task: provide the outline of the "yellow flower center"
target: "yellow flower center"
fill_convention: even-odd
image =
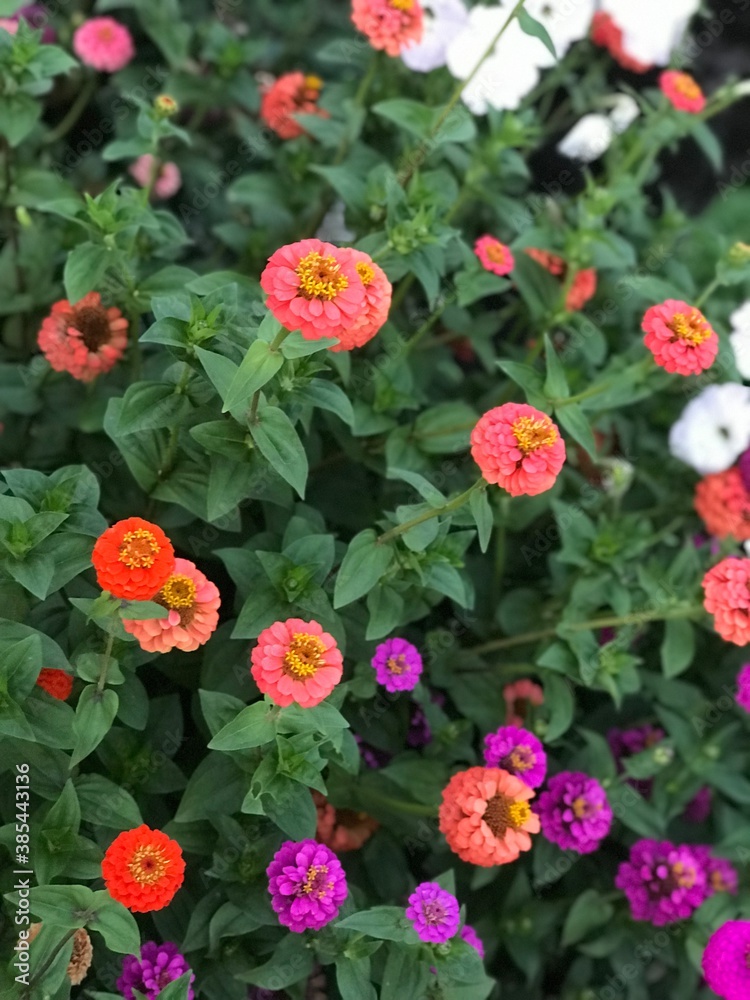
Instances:
[[[297,679],[303,679],[313,677],[317,672],[321,664],[322,657],[325,652],[325,646],[319,636],[303,633],[295,633],[285,654],[283,664],[285,672]]]
[[[333,255],[324,257],[316,251],[312,251],[300,260],[296,268],[296,272],[300,280],[299,290],[306,299],[323,299],[329,301],[334,299],[340,292],[348,287],[348,278],[340,272],[340,264]]]
[[[572,806],[575,817],[579,819],[583,819],[590,815],[591,811],[600,808],[598,804],[594,806],[586,800],[583,796],[579,796],[573,801]]]
[[[520,745],[513,750],[507,759],[515,772],[525,772],[534,766],[535,762],[535,756],[528,746]]]
[[[402,675],[407,668],[407,664],[403,654],[399,654],[394,657],[389,657],[386,661],[386,666],[389,672],[396,675]]]
[[[531,815],[531,809],[525,800],[517,801],[503,794],[499,793],[488,801],[483,818],[493,834],[498,838],[502,838],[508,829],[519,829],[527,822]]]
[[[553,445],[557,439],[557,432],[549,417],[545,416],[538,419],[528,416],[523,416],[515,420],[512,426],[512,431],[520,451],[526,456],[541,447]]]
[[[412,9],[414,5],[414,0],[389,0],[390,6],[394,9],[404,11],[408,11]]]
[[[667,325],[674,334],[676,339],[682,340],[696,347],[711,336],[711,329],[702,314],[698,310],[694,310],[687,316],[681,313],[676,313]]]
[[[676,862],[672,867],[672,875],[677,886],[689,888],[695,884],[696,876],[696,871],[692,868],[688,868],[681,862]]]
[[[173,609],[187,608],[192,607],[195,602],[196,590],[196,584],[189,576],[177,574],[170,577],[164,585],[159,593],[160,602]]]
[[[366,288],[373,280],[375,275],[374,268],[365,262],[358,262],[355,266],[363,284]]]
[[[507,253],[505,247],[498,242],[486,246],[485,252],[489,260],[493,263],[501,265],[507,262]]]
[[[322,89],[323,85],[323,80],[319,77],[315,75],[308,75],[304,77],[304,85],[306,89],[316,90],[318,91]]]
[[[313,865],[307,869],[305,881],[301,888],[303,893],[309,895],[314,893],[316,898],[320,899],[324,898],[327,892],[334,887],[334,882],[331,880],[324,880],[328,873],[328,867],[324,865],[317,866]]]
[[[160,546],[153,534],[146,529],[136,529],[125,534],[119,547],[119,561],[130,569],[151,567],[155,561],[156,556],[160,550]]]
[[[702,93],[700,86],[697,83],[689,74],[683,73],[674,78],[673,83],[676,90],[683,96],[689,99],[694,99],[700,97]]]
[[[136,849],[128,865],[130,873],[134,880],[141,885],[151,885],[156,883],[165,875],[169,862],[160,848],[149,845],[145,845]]]

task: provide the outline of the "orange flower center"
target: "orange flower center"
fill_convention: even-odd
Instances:
[[[518,745],[510,754],[507,759],[509,764],[515,772],[524,772],[532,768],[535,763],[535,756],[532,750],[528,746],[522,745]]]
[[[75,311],[73,325],[81,333],[84,344],[90,352],[94,353],[104,344],[110,340],[110,329],[107,314],[103,308],[88,306]]]
[[[389,657],[386,661],[386,667],[391,674],[400,675],[404,673],[408,666],[405,658],[403,654],[399,654],[394,657]]]
[[[601,803],[591,804],[584,796],[579,796],[573,801],[572,806],[575,817],[579,819],[583,819],[589,817],[592,813],[601,810]]]
[[[501,793],[499,793],[488,801],[483,818],[494,835],[500,839],[508,829],[519,829],[527,822],[531,815],[530,807],[526,801],[517,801]]]
[[[302,885],[301,892],[307,895],[314,895],[318,899],[324,898],[327,892],[334,887],[334,881],[325,879],[328,874],[328,867],[324,865],[317,866],[313,865],[308,868],[306,874],[305,881]]]
[[[486,246],[485,252],[489,260],[493,263],[500,265],[505,264],[507,259],[507,253],[505,247],[498,242]]]
[[[166,857],[162,849],[151,845],[145,845],[136,849],[128,866],[131,875],[135,881],[142,885],[152,885],[162,879],[170,862]]]
[[[285,654],[283,664],[285,672],[297,679],[306,679],[314,676],[319,668],[325,651],[325,646],[319,636],[303,633],[295,633]]]
[[[681,862],[677,862],[672,865],[671,871],[674,882],[677,886],[689,888],[695,884],[696,876],[696,871],[692,868],[688,868]]]
[[[185,575],[176,574],[169,578],[160,591],[159,598],[167,607],[176,609],[192,607],[195,602],[196,590],[196,584],[191,578]]]
[[[323,80],[319,77],[315,75],[308,75],[304,77],[304,85],[306,89],[317,91],[321,90],[323,86]]]
[[[363,284],[366,288],[373,280],[375,275],[374,268],[365,262],[358,262],[355,266]]]
[[[306,299],[321,299],[329,301],[333,300],[340,292],[348,287],[348,278],[340,272],[340,264],[333,255],[324,257],[316,251],[312,251],[300,260],[296,268],[296,272],[300,280],[299,290]]]
[[[414,5],[414,0],[389,0],[389,5],[394,9],[404,11],[408,11],[412,9]]]
[[[529,454],[542,447],[553,445],[557,439],[557,432],[549,417],[545,416],[539,419],[528,416],[518,417],[513,423],[512,431],[520,451],[525,455]]]
[[[125,533],[119,548],[119,561],[130,569],[141,568],[149,568],[154,564],[156,556],[160,551],[160,546],[153,534],[149,531],[141,528]]]
[[[99,26],[97,33],[97,40],[102,43],[107,44],[111,43],[114,39],[114,33],[112,29],[109,25]]]
[[[673,85],[676,91],[683,96],[689,99],[695,99],[700,97],[702,93],[700,86],[697,83],[689,74],[684,73],[676,75],[673,80]]]
[[[698,346],[710,337],[711,329],[699,310],[694,310],[687,316],[681,313],[676,313],[667,325],[674,334],[674,339],[682,340],[694,346]]]

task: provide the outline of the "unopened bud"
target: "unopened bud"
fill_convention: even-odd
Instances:
[[[750,244],[740,242],[736,242],[729,250],[727,256],[729,261],[735,265],[741,265],[750,262]]]
[[[155,111],[162,117],[166,118],[175,115],[179,110],[178,102],[174,98],[167,94],[160,94],[154,99],[153,106]]]
[[[16,218],[20,226],[24,228],[29,228],[33,224],[30,216],[27,210],[24,206],[18,206],[15,212]]]

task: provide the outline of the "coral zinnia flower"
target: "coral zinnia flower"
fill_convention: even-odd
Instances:
[[[281,75],[262,94],[260,110],[260,118],[284,140],[292,139],[304,134],[304,128],[292,117],[296,114],[318,115],[325,118],[329,117],[328,112],[318,108],[317,103],[323,84],[321,79],[313,75],[305,75],[299,71]]]
[[[646,335],[644,339],[645,346],[652,351],[656,363],[669,372],[684,375],[699,374],[711,366],[718,352],[719,343],[717,335],[700,311],[681,300],[669,300],[648,309],[643,317],[642,328]]]
[[[705,594],[704,605],[707,611],[714,615],[714,628],[725,640],[741,646],[750,643],[750,559],[729,557],[724,559],[705,574],[703,584]]]
[[[160,527],[138,517],[133,517],[117,522],[105,531],[96,541],[92,554],[92,560],[100,587],[110,592],[114,597],[130,600],[147,600],[153,597],[165,583],[173,571],[175,563],[174,550],[169,540]]]
[[[313,790],[312,794],[317,812],[317,820],[316,839],[338,853],[359,849],[372,835],[379,825],[377,821],[365,813],[343,808],[336,808],[318,791]]]
[[[486,234],[477,239],[474,247],[474,251],[480,262],[485,269],[497,275],[502,276],[512,272],[515,262],[511,249],[493,236]]]
[[[135,57],[135,50],[131,34],[126,27],[110,17],[100,17],[87,20],[77,29],[73,37],[73,48],[75,53],[83,63],[99,71],[113,73],[125,67]]]
[[[708,533],[721,538],[730,537],[740,542],[750,539],[750,495],[746,488],[739,468],[735,466],[725,471],[705,476],[697,485],[694,503],[695,508],[703,521]]]
[[[339,343],[329,349],[334,352],[361,347],[375,336],[387,320],[391,304],[392,286],[383,270],[364,252],[352,248],[338,251],[348,255],[355,261],[355,267],[364,288],[365,295],[362,310],[352,325],[339,334]]]
[[[557,427],[548,415],[526,404],[506,403],[487,412],[481,417],[471,433],[471,453],[487,482],[497,484],[514,496],[539,494],[552,487],[565,461],[565,445]]]
[[[533,790],[517,778],[500,769],[476,766],[455,774],[444,790],[439,813],[439,826],[452,850],[464,861],[486,867],[512,862],[531,847],[531,833],[539,833],[540,825],[538,816],[531,812],[528,802],[534,795]]]
[[[323,630],[317,621],[306,622],[295,617],[282,622],[277,622],[262,631],[251,654],[251,673],[261,692],[268,695],[277,705],[284,706],[296,703],[304,707],[313,707],[325,699],[340,680],[343,672],[343,658],[334,638]]]
[[[593,43],[608,50],[610,54],[623,68],[636,73],[644,73],[651,69],[651,65],[642,62],[630,55],[625,50],[623,40],[623,31],[615,22],[610,14],[603,11],[596,11],[593,17],[591,29],[591,38]]]
[[[310,340],[332,337],[339,338],[357,322],[365,307],[366,289],[356,268],[356,260],[350,252],[316,239],[308,239],[279,248],[270,258],[260,278],[261,287],[268,293],[267,306],[274,316],[288,331],[299,330],[304,338]]]
[[[73,677],[65,671],[61,669],[49,668],[43,668],[38,675],[36,683],[39,687],[43,688],[49,695],[58,700],[64,701],[70,696],[73,686]]]
[[[541,686],[527,678],[523,678],[504,686],[503,695],[506,706],[506,725],[522,727],[528,712],[529,706],[541,706],[544,701],[544,693]]]
[[[71,957],[66,970],[66,974],[72,985],[79,985],[85,977],[91,965],[93,954],[93,949],[90,937],[85,928],[77,928],[73,937],[73,947]],[[42,928],[42,922],[31,923],[28,930],[28,945],[35,940]]]
[[[585,269],[576,273],[566,297],[565,308],[569,311],[579,311],[592,298],[596,291],[597,285],[597,272],[593,269]],[[526,254],[564,283],[568,272],[568,264],[564,259],[557,255],[545,250],[530,247],[525,249]]]
[[[391,56],[398,56],[404,48],[421,41],[423,32],[423,10],[418,0],[352,0],[352,22],[357,29],[366,35],[373,48],[384,51]]]
[[[180,189],[182,182],[181,173],[177,165],[172,162],[156,162],[156,175],[153,185],[153,193],[159,198],[166,199],[171,197]],[[144,154],[134,161],[128,169],[130,174],[141,187],[147,187],[151,181],[152,173],[154,169],[155,157],[151,154]]]
[[[109,846],[102,862],[102,873],[106,887],[113,899],[121,903],[133,912],[148,912],[161,909],[169,904],[183,882],[185,866],[180,845],[161,831],[142,826],[120,833]]]
[[[170,610],[167,618],[136,620],[123,619],[123,627],[136,638],[145,651],[164,653],[174,648],[184,651],[191,651],[206,643],[218,625],[218,609],[221,603],[218,588],[189,560],[175,558],[174,571],[152,600]]]
[[[666,70],[660,74],[659,81],[660,89],[676,109],[695,114],[699,113],[705,108],[706,99],[699,85],[690,74],[674,70]]]
[[[90,292],[74,305],[64,299],[57,302],[52,306],[50,315],[45,318],[38,334],[38,345],[53,369],[57,371],[66,371],[80,381],[89,382],[112,368],[122,356],[127,346],[128,322],[117,307],[104,308],[101,303],[101,296],[96,292]]]

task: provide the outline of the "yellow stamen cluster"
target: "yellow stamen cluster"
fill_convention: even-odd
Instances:
[[[515,420],[512,426],[512,431],[519,449],[525,456],[541,447],[553,445],[557,439],[557,431],[548,417],[536,419],[528,416],[523,416]]]
[[[375,275],[374,268],[365,262],[360,261],[355,266],[363,285],[366,287],[373,281]]]
[[[118,560],[130,569],[141,568],[147,568],[153,565],[156,556],[160,550],[160,546],[152,533],[145,529],[139,529],[125,533],[119,548]]]
[[[285,672],[298,679],[310,678],[314,676],[319,668],[325,647],[320,637],[305,633],[294,633],[283,662]]]
[[[389,657],[386,661],[386,667],[391,674],[402,675],[407,668],[407,664],[403,654],[399,654],[394,657]]]
[[[530,769],[535,764],[535,756],[531,750],[525,746],[519,746],[512,751],[508,759],[515,772],[524,772]]]
[[[166,872],[169,862],[161,849],[148,845],[137,849],[128,865],[130,873],[134,880],[141,885],[150,885],[159,881]]]
[[[694,885],[696,878],[696,871],[692,868],[688,868],[681,862],[676,862],[672,867],[672,873],[677,886],[689,888]]]
[[[339,293],[348,287],[348,278],[340,272],[340,264],[332,254],[324,258],[318,251],[312,251],[300,260],[295,270],[300,280],[299,291],[307,299],[321,299],[329,301],[334,299]]]
[[[682,95],[690,99],[694,99],[700,97],[702,92],[700,87],[691,75],[684,73],[675,77],[673,82],[676,90]]]
[[[302,886],[302,893],[309,894],[315,891],[315,895],[320,899],[324,898],[327,892],[334,887],[334,882],[330,880],[322,884],[319,883],[320,877],[328,874],[328,867],[324,865],[317,866],[313,865],[307,869],[305,881]]]
[[[677,312],[666,326],[675,334],[675,338],[682,340],[694,346],[699,345],[710,337],[711,330],[701,313],[697,310],[693,310],[689,316]]]
[[[517,829],[523,826],[529,819],[531,815],[531,810],[527,801],[520,801],[512,804],[508,809],[508,813],[512,826]]]
[[[494,835],[501,838],[509,828],[519,829],[527,822],[532,813],[526,800],[516,801],[503,794],[499,793],[488,801],[483,818]]]
[[[408,11],[412,9],[414,5],[414,0],[389,0],[389,3],[392,8],[403,11]]]
[[[505,248],[500,242],[486,245],[485,252],[489,260],[493,263],[498,264],[502,264],[506,263],[507,257],[507,253]]]
[[[176,574],[169,578],[162,588],[159,594],[160,602],[173,609],[192,607],[195,603],[196,589],[196,583],[189,577],[184,575]]]
[[[318,91],[322,89],[323,85],[323,80],[319,77],[315,75],[308,75],[304,77],[304,85],[306,89],[314,90]]]

